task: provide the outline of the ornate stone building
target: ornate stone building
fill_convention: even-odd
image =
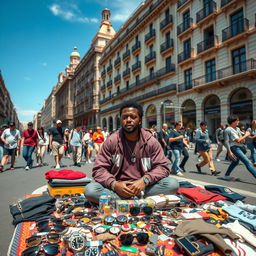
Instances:
[[[72,88],[74,88],[74,123],[83,125],[89,127],[95,128],[100,123],[99,110],[99,95],[100,73],[98,64],[102,54],[103,49],[108,42],[113,38],[115,32],[111,24],[110,17],[110,12],[107,8],[102,11],[102,21],[99,30],[93,39],[90,48],[84,56],[75,70],[74,77],[72,81]]]
[[[148,127],[156,123],[159,129],[164,121],[170,125],[178,120],[182,120],[186,126],[195,129],[203,119],[207,121],[209,130],[212,136],[220,121],[226,123],[227,116],[232,113],[239,115],[242,122],[248,124],[252,119],[256,119],[256,35],[255,22],[256,0],[180,0],[176,1],[160,0],[148,0],[141,4],[124,24],[105,48],[100,62],[101,70],[101,91],[100,95],[101,121],[102,126],[107,126],[109,130],[120,127],[119,108],[123,100],[134,99],[143,105],[144,113],[143,126]]]

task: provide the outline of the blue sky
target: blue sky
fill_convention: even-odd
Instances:
[[[117,31],[120,26],[124,23],[129,16],[138,6],[142,0],[49,0],[11,0],[9,1],[1,1],[0,14],[0,66],[7,88],[10,93],[13,102],[17,110],[20,121],[27,121],[32,120],[34,114],[40,110],[44,100],[49,94],[52,88],[57,82],[58,73],[65,70],[65,68],[69,63],[69,58],[74,46],[77,46],[81,57],[84,55],[89,48],[92,39],[98,30],[100,25],[102,9],[107,8],[111,9],[111,18],[113,27]]]

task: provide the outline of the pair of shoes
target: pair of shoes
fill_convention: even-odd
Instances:
[[[180,177],[183,177],[185,175],[181,172],[178,172],[176,175]]]
[[[222,161],[218,158],[216,158],[214,159],[218,162]]]
[[[218,171],[214,170],[216,171],[211,171],[211,175],[216,176],[222,172],[220,171]]]
[[[77,167],[81,167],[81,164],[79,163],[76,164]]]
[[[29,166],[26,166],[25,169],[27,171],[30,169]]]
[[[60,169],[60,165],[58,164],[57,163],[55,169]]]
[[[202,173],[201,168],[197,163],[196,166],[198,173]]]

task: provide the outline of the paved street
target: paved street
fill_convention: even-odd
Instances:
[[[18,199],[27,194],[31,194],[34,190],[47,184],[44,176],[45,172],[54,168],[53,156],[47,155],[45,161],[50,164],[47,166],[34,168],[28,171],[24,171],[24,161],[21,156],[16,163],[16,169],[13,171],[8,170],[0,174],[0,190],[1,198],[0,221],[1,225],[0,248],[0,255],[6,255],[9,243],[11,239],[14,228],[11,223],[12,219],[9,210],[9,204],[16,202]],[[183,180],[188,179],[195,183],[200,185],[207,184],[217,184],[229,187],[247,196],[246,203],[256,204],[256,200],[255,187],[256,181],[250,173],[245,169],[243,165],[239,165],[234,171],[233,176],[240,178],[241,182],[229,182],[221,180],[217,177],[211,176],[207,168],[203,168],[203,174],[198,174],[196,171],[195,164],[197,159],[191,150],[189,160],[186,167],[187,171],[184,178],[179,178],[179,180]],[[67,158],[63,159],[64,168],[71,168],[69,169],[84,171],[91,178],[91,174],[92,164],[85,164],[84,161],[81,168],[72,166],[72,161]],[[226,169],[227,169],[229,162],[222,161],[218,163],[215,161],[216,168],[222,172],[221,175],[224,175]],[[224,159],[225,154],[223,153],[220,158]]]

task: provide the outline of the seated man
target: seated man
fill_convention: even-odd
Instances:
[[[102,149],[97,156],[93,169],[92,176],[96,182],[91,183],[86,186],[85,195],[90,201],[97,203],[103,191],[109,194],[115,195],[117,199],[134,199],[139,198],[143,190],[145,197],[160,194],[173,194],[177,191],[179,184],[176,179],[169,177],[169,170],[166,158],[159,142],[154,138],[149,130],[141,128],[143,110],[141,106],[135,102],[124,102],[120,108],[120,112],[122,128],[110,136],[103,144]]]

